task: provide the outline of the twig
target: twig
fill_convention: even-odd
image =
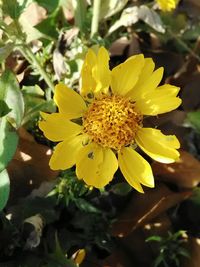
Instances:
[[[22,54],[32,66],[35,66],[46,83],[51,90],[53,93],[54,91],[54,85],[51,80],[47,73],[46,72],[43,68],[38,60],[31,50],[28,46],[22,45],[23,46],[18,46],[18,48]]]

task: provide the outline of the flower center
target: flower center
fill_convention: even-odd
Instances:
[[[83,122],[84,132],[88,134],[91,137],[92,141],[104,147],[113,148],[111,149],[119,150],[123,147],[134,143],[135,135],[138,129],[142,122],[142,115],[135,111],[135,103],[124,97],[116,95],[110,96],[104,96],[100,98],[93,101],[86,112],[83,117]]]

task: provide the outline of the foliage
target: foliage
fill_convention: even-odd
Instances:
[[[162,267],[174,266],[179,267],[181,263],[180,260],[180,256],[186,257],[190,257],[188,252],[183,246],[184,239],[183,238],[184,231],[179,231],[175,233],[168,232],[168,237],[152,236],[146,239],[146,242],[158,242],[158,255],[155,260],[153,264],[153,267],[164,266]]]

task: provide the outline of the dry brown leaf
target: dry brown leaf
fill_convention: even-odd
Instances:
[[[186,118],[187,114],[186,112],[179,110],[174,110],[174,111],[164,114],[159,115],[156,117],[149,117],[148,120],[152,128],[152,124],[156,127],[157,127],[168,130],[169,131],[171,130],[171,133],[173,133],[174,129],[173,130],[173,125],[176,126],[182,126]],[[170,124],[172,129],[169,129],[168,129]]]
[[[6,68],[7,68],[13,71],[16,75],[18,82],[20,83],[23,79],[25,75],[25,69],[27,66],[26,61],[23,59],[22,58],[20,53],[16,51],[14,51],[7,57],[5,62]]]
[[[20,129],[20,134],[19,132],[20,137],[19,144],[17,150],[13,159],[8,166],[8,172],[10,177],[11,183],[10,203],[12,203],[19,198],[27,196],[34,189],[39,187],[42,182],[47,181],[53,180],[57,177],[58,173],[57,171],[52,171],[49,166],[49,161],[52,151],[46,146],[39,144],[34,140],[32,136],[23,129]]]
[[[175,75],[169,78],[167,82],[175,85],[181,87],[180,96],[182,100],[182,106],[185,111],[191,111],[200,108],[200,92],[199,88],[200,78],[199,61],[195,58],[190,55],[187,61],[186,61]],[[195,51],[198,55],[199,49],[199,40],[198,38],[196,45]]]
[[[141,52],[141,50],[139,40],[139,36],[135,33],[133,34],[132,35],[130,41],[130,43],[127,50],[127,58],[131,56],[136,54],[140,54]]]
[[[151,248],[149,243],[145,242],[146,238],[146,236],[144,233],[143,229],[140,228],[136,229],[136,230],[120,240],[124,249],[124,250],[128,252],[129,259],[131,260],[132,264],[132,266],[137,266],[144,267],[151,266],[153,257],[152,258],[152,253]],[[144,256],[145,254],[145,258]]]
[[[196,159],[189,153],[181,149],[180,154],[180,159],[178,162],[170,164],[162,164],[157,162],[153,162],[152,167],[154,175],[158,176],[160,180],[162,180],[173,183],[180,187],[187,188],[192,188],[198,185],[200,181],[200,162]]]
[[[195,18],[197,19],[199,15],[200,9],[200,4],[199,0],[183,0],[181,4],[180,6],[179,4],[179,8],[180,12],[185,13],[191,18]]]
[[[120,250],[116,250],[109,256],[104,260],[90,259],[85,259],[81,265],[81,267],[132,267],[134,263],[129,260],[128,257],[123,249],[118,249]],[[140,266],[143,267],[145,266]]]
[[[182,105],[184,110],[189,111],[194,110],[200,108],[200,92],[199,88],[200,78],[200,72],[197,72],[188,77],[187,75],[187,81],[185,85],[183,87],[182,85],[181,97],[183,101]]]
[[[117,248],[111,255],[101,262],[99,262],[99,267],[130,267],[137,266],[144,267],[151,266],[153,257],[152,258],[152,253],[151,249],[150,244],[145,242],[146,237],[142,229],[137,229],[137,230],[133,232],[129,235],[125,237],[118,240],[118,243]],[[88,267],[88,265],[84,266]],[[91,267],[95,267],[93,266],[91,265]]]
[[[180,54],[175,53],[170,51],[154,50],[156,51],[150,51],[148,55],[148,56],[152,57],[155,63],[157,68],[160,67],[164,67],[164,77],[167,77],[174,74],[175,73],[181,68],[184,63],[184,57]],[[173,64],[170,63],[173,62]]]
[[[72,1],[62,1],[62,8],[64,16],[69,23],[74,24],[74,10],[73,6]]]
[[[189,251],[190,258],[184,258],[181,266],[186,267],[199,267],[200,261],[200,240],[199,238],[195,238],[191,237],[190,239],[189,237],[187,244],[186,249],[190,250]]]
[[[149,222],[156,217],[166,211],[170,208],[186,199],[191,195],[191,191],[185,192],[176,193],[172,191],[166,186],[163,184],[159,185],[156,185],[155,189],[148,190],[145,194],[135,194],[130,201],[129,205],[125,209],[119,217],[117,221],[113,226],[112,233],[116,236],[122,237],[128,235],[132,231],[133,231],[140,226],[145,224]]]
[[[56,79],[59,80],[60,80],[64,73],[65,74],[67,71],[65,64],[64,58],[63,56],[57,48],[56,48],[53,53],[53,67],[56,75]]]
[[[64,55],[69,56],[67,57],[71,58],[74,56],[70,49],[69,48],[72,43],[77,36],[78,36],[79,30],[77,27],[74,27],[62,33],[61,34],[57,43],[57,45],[54,51],[53,52],[53,66],[56,76],[56,77],[59,81],[65,73],[66,75],[67,69],[65,64],[65,60]]]
[[[139,37],[135,34],[134,33],[131,37],[131,39],[126,37],[122,37],[113,42],[110,48],[110,53],[111,57],[116,56],[122,56],[122,57],[126,56],[127,58],[133,55],[141,53],[139,42]]]
[[[38,24],[47,17],[47,13],[46,9],[41,6],[40,6],[35,2],[33,2],[27,7],[21,16],[21,18],[23,18],[28,21],[28,23],[32,26],[34,26]]]
[[[167,213],[164,213],[154,219],[149,223],[145,225],[144,224],[143,230],[147,238],[148,237],[154,235],[165,236],[168,231],[170,230],[171,226],[171,222]]]
[[[110,49],[110,53],[111,57],[114,56],[123,56],[124,52],[124,51],[130,43],[130,41],[127,37],[123,36],[125,37],[122,37],[118,39],[112,43]]]
[[[152,260],[152,253],[148,243],[145,242],[145,237],[143,231],[139,229],[135,231],[132,234],[125,238],[118,240],[118,244],[116,249],[114,250],[112,254],[103,260],[101,260],[86,258],[82,264],[81,267],[130,267],[137,266],[144,267],[151,266]]]
[[[162,42],[161,41],[157,35],[153,33],[150,33],[151,44],[152,50],[156,51],[154,50],[160,50],[162,46]]]
[[[102,262],[101,267],[132,267],[133,265],[133,264],[130,260],[128,256],[122,249],[118,250],[117,250],[111,255]]]

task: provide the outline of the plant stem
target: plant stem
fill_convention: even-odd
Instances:
[[[170,30],[168,28],[168,32],[180,45],[195,58],[200,62],[200,57],[189,47],[188,46],[184,41],[183,41],[175,34]]]
[[[99,21],[100,9],[101,0],[94,0],[93,5],[93,14],[91,28],[91,33],[90,37],[92,38],[94,35],[94,34],[98,32]]]
[[[42,66],[39,61],[30,48],[25,42],[26,42],[23,31],[22,31],[20,23],[19,24],[18,20],[14,20],[15,27],[16,31],[16,36],[14,36],[14,41],[13,38],[12,33],[9,32],[9,27],[3,22],[0,23],[0,28],[5,28],[4,33],[5,31],[9,38],[9,39],[15,42],[15,46],[21,53],[31,65],[32,67],[36,67],[42,77],[48,86],[48,87],[45,92],[47,100],[51,100],[51,92],[54,92],[54,85],[51,80],[51,79]]]
[[[42,77],[48,86],[51,90],[53,93],[54,91],[54,85],[51,80],[47,73],[46,72],[43,68],[38,60],[29,47],[25,45],[20,46],[22,47],[18,47],[20,51],[30,64],[36,67]]]

